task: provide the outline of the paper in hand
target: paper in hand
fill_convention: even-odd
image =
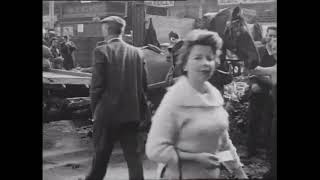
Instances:
[[[234,158],[231,152],[229,151],[224,151],[216,153],[216,155],[219,159],[219,162],[233,161],[234,159]]]

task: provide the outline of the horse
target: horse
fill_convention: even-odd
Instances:
[[[224,52],[227,49],[238,56],[240,60],[244,61],[245,68],[250,69],[254,69],[258,65],[260,61],[260,57],[256,46],[254,41],[261,41],[262,37],[262,30],[260,25],[256,23],[257,24],[250,25],[246,22],[241,12],[241,7],[237,7],[233,8],[226,8],[222,10],[215,15],[209,15],[205,18],[209,19],[209,23],[205,24],[206,28],[211,31],[215,31],[222,37],[224,44],[223,48]],[[225,54],[223,52],[223,57],[220,58],[225,59]]]
[[[170,59],[170,54],[167,48],[161,49],[156,46],[149,44],[146,46],[144,46],[139,49],[143,52],[142,53],[146,63],[145,65],[147,73],[148,92],[147,93],[148,98],[152,103],[152,107],[150,107],[152,111],[156,109],[160,103],[162,98],[166,91],[166,88],[172,84],[172,79],[170,75],[170,71],[171,73],[173,68],[173,63],[171,57]]]
[[[209,13],[204,16],[202,20],[206,21],[201,28],[217,32],[224,41],[222,52],[223,52],[220,57],[220,65],[217,70],[211,78],[209,82],[219,89],[222,94],[224,85],[231,83],[233,78],[232,74],[229,71],[229,66],[227,62],[227,50],[228,50],[235,54],[242,61],[244,61],[244,65],[246,69],[253,69],[259,64],[260,60],[259,54],[254,42],[254,37],[252,35],[252,30],[249,29],[247,23],[243,20],[238,20],[232,16],[242,9],[236,8],[227,8],[215,13]],[[141,48],[145,58],[148,75],[148,81],[149,89],[153,90],[161,88],[161,94],[165,92],[165,88],[173,84],[174,79],[182,75],[182,68],[176,63],[182,46],[183,46],[184,40],[182,39],[172,47],[164,50],[150,44]],[[158,102],[161,98],[155,102],[156,106],[159,102]],[[259,34],[259,31],[252,29]],[[253,25],[249,27],[254,27],[258,25]],[[255,39],[259,39],[259,37],[255,38]]]

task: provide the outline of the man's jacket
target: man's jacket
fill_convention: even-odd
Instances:
[[[141,105],[144,99],[143,95],[147,88],[147,80],[143,57],[140,50],[126,43],[120,39],[114,39],[106,43],[102,43],[94,49],[92,80],[90,89],[91,105],[94,120],[96,121],[105,122],[116,121],[115,123],[139,122],[142,118],[141,116],[143,109]]]
[[[261,60],[260,64],[258,64],[262,67],[270,67],[275,65],[276,63],[276,61],[272,55],[269,55],[267,50],[265,46],[261,46],[263,47],[259,47],[258,49]],[[263,76],[258,76],[253,79],[254,84],[255,83],[256,83],[262,88],[262,92],[267,93],[271,90],[272,86],[272,83],[271,78],[270,78]]]

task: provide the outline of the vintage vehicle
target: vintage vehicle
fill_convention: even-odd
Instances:
[[[88,119],[91,117],[90,106],[89,91],[89,87],[91,79],[91,74],[89,73],[76,72],[57,69],[50,69],[47,71],[43,71],[43,121],[45,122],[58,120],[65,119],[82,118]]]

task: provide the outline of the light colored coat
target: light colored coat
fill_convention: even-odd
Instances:
[[[206,152],[214,154],[220,151],[230,150],[235,160],[228,163],[231,167],[236,168],[242,165],[234,147],[229,137],[228,130],[228,114],[223,107],[224,101],[219,91],[208,82],[204,82],[209,93],[201,94],[192,87],[184,75],[168,91],[164,97],[152,120],[152,125],[148,137],[146,145],[146,154],[150,159],[159,163],[167,164],[167,168],[164,177],[167,178],[178,178],[178,172],[177,165],[178,159],[175,148],[179,149],[182,151],[197,153]],[[219,178],[220,173],[219,169],[207,169],[197,162],[186,161],[182,160],[182,166],[183,178]]]

